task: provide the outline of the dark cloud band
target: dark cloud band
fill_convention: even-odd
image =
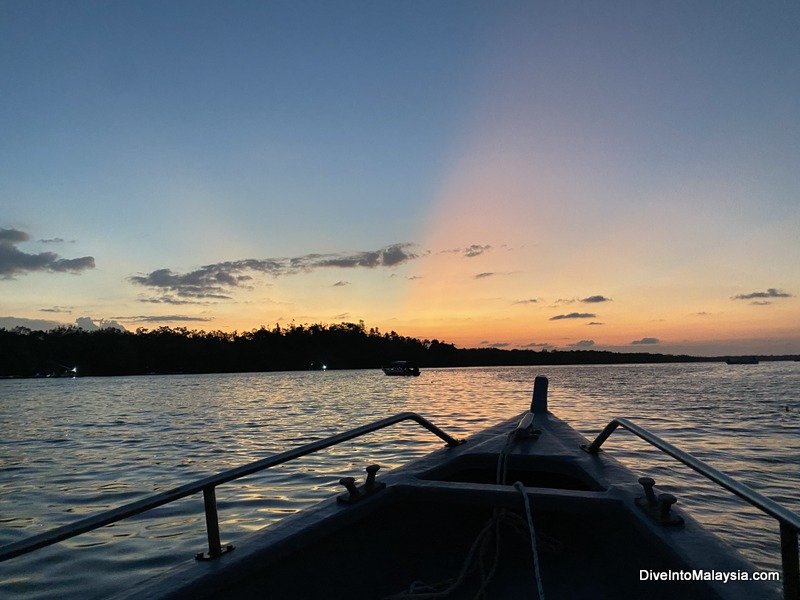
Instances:
[[[601,295],[595,295],[585,298],[581,299],[581,302],[586,303],[598,303],[610,301],[611,299]]]
[[[785,298],[794,297],[790,294],[774,288],[770,288],[765,292],[755,292],[747,294],[742,294],[731,297],[732,299],[737,300],[760,299],[775,298]]]
[[[260,259],[246,259],[207,265],[188,273],[176,273],[166,268],[156,270],[148,274],[128,277],[130,282],[166,293],[173,293],[179,298],[201,300],[225,300],[231,298],[230,294],[232,290],[245,286],[254,278],[249,273],[265,274],[275,277],[290,275],[319,269],[338,268],[342,269],[396,267],[420,256],[411,251],[412,244],[396,244],[378,250],[339,254],[311,254],[290,258]]]
[[[71,259],[65,259],[52,252],[44,252],[36,254],[24,253],[17,248],[17,244],[28,241],[31,237],[25,232],[14,229],[0,229],[0,277],[8,279],[17,274],[23,274],[35,271],[58,272],[70,272],[75,273],[95,268],[95,258],[90,256]]]

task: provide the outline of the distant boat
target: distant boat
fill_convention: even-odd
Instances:
[[[728,365],[751,364],[759,364],[759,361],[754,357],[733,357],[727,359],[726,362]]]
[[[386,366],[382,367],[384,373],[389,376],[419,376],[420,372],[419,367],[414,364],[407,361],[393,361]]]

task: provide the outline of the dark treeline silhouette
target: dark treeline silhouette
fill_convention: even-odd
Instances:
[[[78,375],[122,375],[156,373],[204,373],[274,371],[314,369],[374,368],[399,357],[429,365],[455,365],[458,350],[451,344],[399,336],[396,332],[381,333],[376,329],[366,330],[363,324],[343,323],[334,325],[297,325],[266,327],[243,333],[216,331],[207,332],[178,327],[162,327],[152,330],[140,329],[130,332],[110,328],[88,331],[72,326],[46,331],[32,331],[26,328],[0,329],[0,376],[71,376],[75,367]]]
[[[91,375],[128,375],[154,373],[205,373],[301,370],[326,368],[335,369],[378,368],[392,360],[412,360],[422,367],[554,365],[565,364],[650,363],[721,360],[726,357],[706,358],[640,353],[621,353],[591,350],[505,350],[493,348],[462,349],[440,340],[423,340],[399,335],[395,332],[381,333],[375,328],[367,329],[360,323],[354,323],[275,326],[272,330],[262,327],[245,333],[214,331],[209,332],[168,327],[130,332],[110,328],[90,331],[75,327],[64,327],[46,331],[33,331],[26,328],[0,329],[0,376],[17,377]]]

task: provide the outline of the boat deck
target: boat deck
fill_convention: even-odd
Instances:
[[[123,594],[119,598],[305,598],[426,598],[408,593],[415,581],[444,588],[458,581],[448,598],[473,598],[493,569],[485,589],[487,598],[537,598],[537,584],[522,492],[511,484],[519,480],[529,501],[536,532],[541,584],[548,598],[774,598],[781,597],[773,582],[640,581],[640,570],[663,571],[751,572],[754,567],[679,509],[671,511],[684,522],[678,527],[659,524],[636,504],[643,492],[633,473],[605,453],[594,455],[579,450],[588,441],[550,413],[535,415],[534,426],[540,433],[535,439],[518,439],[507,449],[508,438],[521,417],[504,422],[481,433],[461,446],[443,449],[400,469],[378,476],[386,488],[349,505],[333,498],[236,542],[236,550],[211,561],[194,561]],[[498,458],[508,449],[507,483],[497,484]],[[468,562],[473,568],[459,577]],[[484,543],[476,543],[483,531]]]

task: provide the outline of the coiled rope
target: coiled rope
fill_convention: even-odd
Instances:
[[[385,597],[385,600],[434,600],[446,598],[460,586],[467,577],[477,566],[480,570],[481,584],[473,597],[475,600],[482,598],[498,567],[501,546],[500,541],[500,529],[503,524],[509,525],[521,532],[527,524],[532,551],[534,572],[539,600],[545,600],[544,592],[539,563],[536,534],[533,522],[531,506],[523,484],[519,480],[512,485],[522,494],[527,523],[519,516],[504,509],[494,509],[493,514],[481,530],[469,550],[456,580],[451,579],[435,584],[427,584],[421,581],[414,581],[406,591]],[[498,456],[496,475],[496,483],[504,486],[508,470],[508,457],[515,438],[515,432],[511,432]],[[491,563],[487,569],[486,561],[489,554],[493,554]]]

